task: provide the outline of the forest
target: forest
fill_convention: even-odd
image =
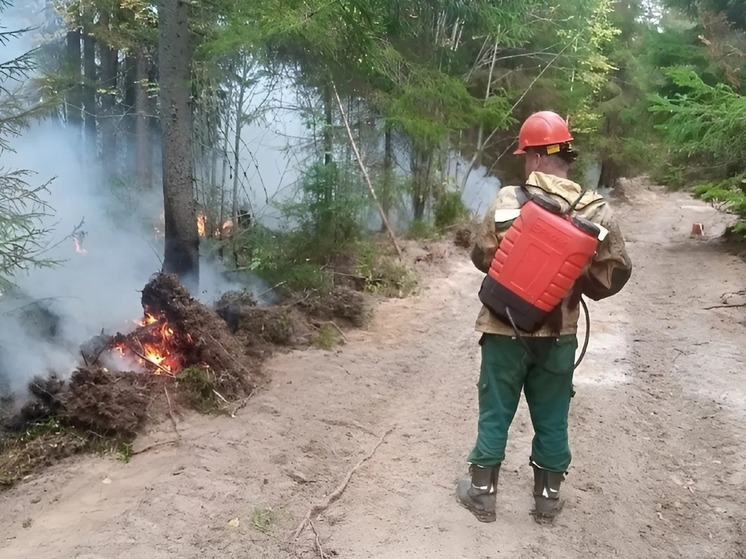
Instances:
[[[746,0],[0,0],[0,524],[2,557],[363,558],[493,557],[592,559],[600,557],[743,557],[746,510],[743,502],[745,415],[743,332],[746,291]],[[579,219],[557,219],[585,241],[585,257],[626,266],[567,283],[557,329],[527,341],[513,320],[508,335],[494,334],[480,297],[484,276],[484,216],[502,187],[522,185],[531,155],[515,156],[520,126],[531,114],[548,109],[572,130],[572,148],[562,139],[562,167],[545,167],[563,184],[586,191],[568,209],[597,212],[607,229]],[[512,345],[522,374],[504,462],[489,467],[490,481],[462,486],[492,495],[491,527],[476,521],[454,500],[455,471],[464,469],[484,399],[498,395],[483,378],[484,336]],[[519,399],[532,373],[562,387],[557,423],[571,432],[574,462],[563,489],[565,509],[552,527],[530,518],[527,501],[547,494],[535,480],[557,476],[514,448],[534,449],[534,412]],[[545,369],[531,348],[563,355],[570,375]],[[531,235],[563,243],[565,232],[538,228]],[[545,252],[517,255],[543,267]],[[538,272],[527,266],[524,281],[535,284]],[[497,371],[504,353],[493,349]]]
[[[588,188],[612,188],[618,178],[647,174],[671,188],[693,188],[698,196],[746,216],[743,144],[746,139],[746,107],[743,70],[746,47],[746,6],[737,0],[436,1],[283,0],[171,2],[92,0],[43,2],[3,0],[3,45],[25,36],[31,49],[5,58],[0,67],[0,148],[7,162],[18,134],[44,121],[63,131],[81,166],[96,174],[96,188],[135,201],[163,190],[164,268],[185,277],[199,268],[199,250],[222,254],[233,267],[250,269],[271,282],[305,273],[305,282],[366,235],[390,223],[397,234],[434,235],[479,209],[465,194],[475,177],[494,177],[501,183],[522,179],[511,151],[521,121],[531,112],[549,107],[568,118],[583,156],[575,171]],[[40,217],[55,211],[42,194],[56,185],[29,178],[37,169],[14,168],[12,159],[2,166],[0,278],[8,286],[19,269],[50,263],[41,255],[49,232]],[[746,232],[743,220],[732,229],[736,235]]]

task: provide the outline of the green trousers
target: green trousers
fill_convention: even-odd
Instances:
[[[573,335],[559,337],[525,338],[530,354],[519,339],[508,336],[484,334],[480,342],[482,353],[480,376],[478,384],[479,406],[478,437],[474,448],[468,458],[468,462],[483,466],[496,466],[504,460],[509,428],[516,412],[522,389],[526,398],[534,431],[531,459],[540,467],[554,472],[565,472],[572,460],[568,437],[568,413],[573,391],[573,372],[577,338]]]

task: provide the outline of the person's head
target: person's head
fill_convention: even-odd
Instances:
[[[529,116],[523,124],[519,134],[519,147],[513,154],[524,155],[524,169],[526,178],[534,171],[555,175],[567,179],[571,163],[577,158],[577,153],[572,147],[572,137],[567,122],[559,115],[550,111],[540,111]]]

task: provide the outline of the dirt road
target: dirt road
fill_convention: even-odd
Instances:
[[[348,343],[335,351],[304,351],[278,356],[267,363],[273,382],[232,419],[189,416],[178,423],[178,435],[168,425],[140,440],[135,451],[164,441],[125,464],[92,456],[62,464],[0,495],[0,555],[3,559],[140,558],[158,559],[322,557],[358,558],[723,558],[746,558],[746,418],[745,307],[722,307],[720,295],[745,289],[746,264],[723,251],[714,240],[689,238],[691,222],[704,222],[706,235],[717,235],[727,217],[687,197],[643,189],[630,195],[633,203],[617,205],[635,265],[634,277],[622,295],[592,306],[593,335],[588,356],[576,374],[576,394],[571,411],[571,440],[574,458],[564,490],[568,503],[554,526],[538,526],[531,517],[530,421],[523,403],[516,417],[500,482],[497,523],[481,524],[455,502],[453,489],[475,437],[478,336],[473,330],[480,276],[461,252],[449,258],[447,274],[429,278],[420,297],[383,302],[370,329],[348,334]],[[384,433],[388,433],[370,460],[359,467],[343,494],[313,523],[319,539],[307,528],[293,544],[287,538],[311,506],[335,490],[361,458],[370,453]],[[743,296],[725,296],[731,306],[744,302]]]

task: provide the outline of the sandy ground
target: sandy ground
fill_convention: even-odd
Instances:
[[[705,309],[722,303],[721,294],[732,306],[746,300],[730,293],[745,289],[746,265],[709,238],[722,231],[727,217],[682,194],[667,195],[644,187],[616,205],[636,268],[626,291],[611,300],[591,304],[593,336],[588,356],[576,373],[576,394],[571,411],[571,437],[574,459],[563,491],[568,502],[554,526],[537,526],[531,516],[530,422],[524,403],[516,416],[500,481],[497,523],[480,524],[454,501],[454,482],[466,472],[465,459],[475,438],[478,347],[473,325],[479,304],[476,295],[481,277],[462,252],[447,262],[447,273],[432,275],[419,297],[383,302],[370,328],[348,334],[348,343],[334,351],[303,351],[277,356],[267,364],[272,381],[233,418],[183,417],[175,434],[169,423],[138,441],[136,451],[163,442],[135,456],[128,464],[94,456],[64,462],[0,495],[0,558],[105,558],[251,558],[322,557],[359,558],[746,558],[746,426],[745,307]],[[358,468],[343,494],[314,521],[315,533],[307,528],[294,543],[288,537],[312,505],[325,499],[388,432],[371,459]],[[694,221],[705,223],[706,238],[688,236]]]

